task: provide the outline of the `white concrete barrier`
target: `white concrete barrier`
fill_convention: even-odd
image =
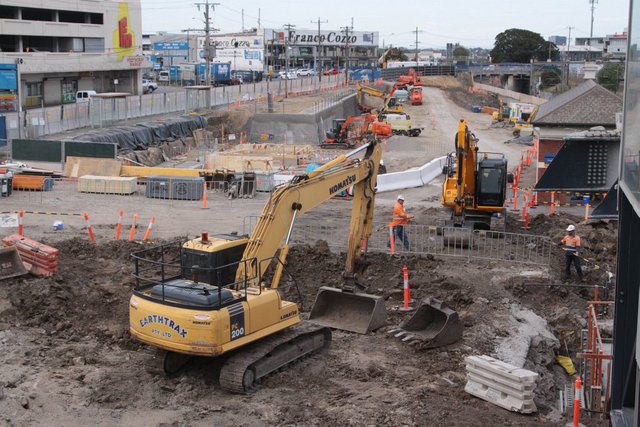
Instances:
[[[420,168],[407,170],[402,172],[389,173],[378,176],[377,187],[377,192],[381,192],[394,191],[402,189],[418,187],[425,185],[442,174],[442,168],[445,164],[446,160],[446,156],[437,158],[422,166]]]
[[[527,414],[536,412],[537,408],[533,400],[538,374],[534,372],[511,365],[489,356],[470,356],[465,358],[467,374],[466,392],[508,410]]]

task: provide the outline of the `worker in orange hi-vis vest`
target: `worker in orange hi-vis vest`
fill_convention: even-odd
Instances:
[[[410,214],[406,213],[404,205],[404,196],[398,195],[396,203],[393,210],[393,218],[389,226],[393,228],[393,233],[394,239],[398,238],[402,241],[405,250],[409,250],[409,241],[405,227],[414,216]],[[390,243],[387,245],[390,246]]]
[[[566,257],[565,262],[565,280],[569,280],[571,273],[571,264],[573,263],[580,281],[584,281],[581,267],[579,254],[581,251],[581,238],[575,234],[575,226],[572,224],[566,228],[567,234],[558,244],[558,246],[564,246],[565,253]]]

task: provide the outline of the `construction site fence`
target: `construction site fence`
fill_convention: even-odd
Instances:
[[[410,224],[403,227],[408,241],[406,246],[399,237],[395,237],[393,252],[399,254],[429,255],[493,261],[503,261],[514,264],[540,266],[546,267],[550,266],[552,243],[549,237],[500,231],[487,231],[464,229],[447,229],[439,226]],[[292,244],[313,245],[320,240],[325,240],[333,251],[343,251],[347,249],[348,230],[343,226],[339,226],[334,223],[305,222],[301,221],[294,228],[290,242]],[[372,234],[366,244],[368,252],[377,252],[392,253],[390,227],[383,223],[375,223]],[[250,234],[257,221],[257,217],[245,217],[243,227],[243,233]],[[452,235],[446,245],[442,234]]]
[[[250,103],[266,103],[268,94],[271,94],[274,100],[316,93],[348,86],[342,75],[335,76],[308,77],[292,80],[277,80],[249,83],[240,85],[213,87],[209,89],[191,88],[177,88],[171,91],[111,98],[94,97],[88,102],[67,104],[28,109],[21,113],[15,112],[6,113],[7,139],[22,138],[35,138],[81,128],[106,126],[121,123],[126,120],[178,112],[189,113],[194,111],[218,108],[234,108],[240,105]]]
[[[14,186],[9,200],[26,207],[36,206],[40,209],[45,208],[55,209],[60,204],[60,200],[86,200],[88,207],[103,203],[107,205],[115,203],[121,198],[138,198],[147,200],[139,203],[147,203],[149,199],[155,199],[170,206],[192,202],[198,207],[206,191],[209,198],[222,196],[226,199],[253,199],[257,193],[270,193],[281,181],[277,181],[276,177],[270,176],[268,184],[260,180],[246,180],[241,174],[231,179],[213,180],[208,181],[195,179],[186,180],[179,177],[173,177],[153,178],[148,180],[138,179],[135,183],[110,180],[107,176],[102,179],[94,179],[89,183],[80,183],[78,179],[60,178],[44,178],[41,185],[22,188]]]

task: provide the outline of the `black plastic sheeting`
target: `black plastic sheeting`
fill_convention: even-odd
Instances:
[[[143,150],[151,146],[161,145],[162,143],[180,138],[192,136],[193,132],[198,129],[205,128],[207,124],[206,120],[203,116],[195,115],[189,115],[160,121],[141,123],[134,126],[127,126],[104,129],[83,134],[74,138],[74,140],[90,142],[102,142],[117,143],[119,151]]]
[[[618,198],[618,181],[616,180],[615,182],[607,193],[604,199],[593,211],[590,216],[590,218],[597,219],[618,219],[618,208],[617,204]]]

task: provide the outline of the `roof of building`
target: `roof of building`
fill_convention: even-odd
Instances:
[[[586,80],[585,82],[574,88],[555,97],[541,105],[533,121],[534,125],[569,126],[615,126],[616,122],[615,114],[622,111],[623,105],[622,98],[590,80]]]

